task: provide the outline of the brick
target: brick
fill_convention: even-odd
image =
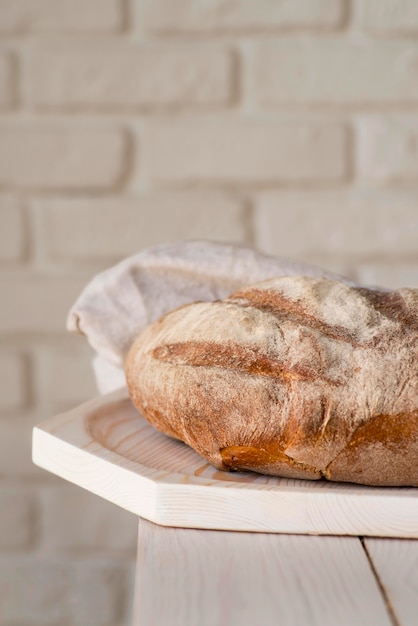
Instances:
[[[55,561],[21,557],[20,559],[0,559],[0,596],[1,618],[3,624],[24,622],[28,624],[47,626],[52,625],[65,624],[71,613],[69,601],[71,574],[70,568],[64,564]]]
[[[33,499],[29,493],[9,487],[2,487],[0,490],[0,550],[6,552],[16,550],[25,550],[30,547],[34,539],[36,519]]]
[[[124,17],[123,12],[123,4],[118,0],[29,0],[0,0],[0,33],[5,34],[34,33],[105,33],[119,31],[123,26]]]
[[[58,128],[50,126],[25,127],[8,125],[0,127],[0,186],[20,187],[39,189],[107,189],[119,184],[124,173],[125,165],[126,137],[117,130],[84,128],[71,126]]]
[[[34,104],[46,107],[96,108],[105,109],[111,107],[121,108],[158,106],[167,107],[214,105],[227,104],[233,97],[233,58],[229,52],[219,47],[190,45],[151,45],[131,47],[108,47],[46,48],[36,50],[31,58],[31,97]]]
[[[93,356],[93,352],[86,342],[82,342],[74,341],[74,345],[68,347],[55,343],[54,347],[49,348],[38,356],[37,367],[37,379],[36,392],[40,401],[46,397],[52,412],[56,413],[70,409],[84,402],[97,394],[91,362]]]
[[[70,308],[88,281],[88,277],[79,276],[75,277],[60,276],[42,277],[26,275],[0,279],[0,293],[7,295],[2,300],[2,305],[0,309],[0,334],[17,333],[60,333],[65,332],[66,317]]]
[[[0,262],[14,262],[23,260],[26,250],[26,226],[22,209],[14,199],[8,198],[0,198]]]
[[[363,284],[370,285],[381,286],[389,288],[397,288],[408,287],[418,289],[418,263],[403,263],[395,258],[391,259],[385,258],[379,263],[358,263],[356,270],[356,279]]]
[[[418,33],[418,3],[414,0],[363,0],[359,3],[360,21],[365,30],[375,33],[396,33],[407,34]]]
[[[79,626],[93,625],[98,626],[113,626],[122,622],[126,616],[126,609],[130,604],[132,600],[128,593],[129,589],[127,576],[129,568],[121,566],[118,567],[105,562],[99,562],[95,564],[80,565],[75,573],[72,597],[73,618],[72,625]]]
[[[193,0],[155,0],[146,4],[141,17],[141,25],[151,32],[164,33],[204,33],[216,31],[227,32],[234,32],[245,31],[252,32],[299,28],[322,29],[334,28],[341,25],[345,14],[345,4],[339,0],[299,0],[295,2],[277,2],[277,0],[258,0],[254,2],[246,0],[218,0],[214,2],[197,2]]]
[[[126,607],[132,599],[127,597],[128,581],[128,568],[123,565],[115,565],[102,560],[76,563],[49,557],[47,559],[36,556],[16,558],[0,558],[0,603],[2,624],[26,624],[48,626],[68,625],[77,626],[93,625],[98,626],[114,626],[121,623],[125,617]]]
[[[418,235],[418,190],[388,190],[357,189],[350,191],[272,192],[260,194],[255,215],[256,244],[267,253],[292,257],[296,256],[309,260],[324,258],[327,254],[331,257],[349,257],[354,258],[390,254],[416,254],[416,243]]]
[[[2,351],[0,354],[0,413],[16,410],[24,406],[27,398],[26,364],[22,355],[11,352]]]
[[[162,123],[149,129],[145,142],[144,157],[149,176],[154,181],[166,183],[193,183],[197,182],[218,183],[280,183],[288,181],[340,180],[346,173],[346,135],[344,126],[336,124],[302,124],[291,122],[274,123],[229,121],[225,122],[190,122]]]
[[[300,104],[307,105],[326,103],[361,106],[365,104],[418,103],[418,82],[417,78],[418,56],[418,48],[415,41],[370,41],[364,40],[352,41],[332,39],[302,38],[284,38],[273,43],[259,44],[255,66],[256,92],[261,103],[267,105]]]
[[[228,241],[245,241],[246,235],[244,216],[244,208],[241,202],[227,194],[194,192],[175,192],[171,193],[155,193],[132,198],[119,197],[98,199],[66,199],[43,201],[36,207],[42,210],[43,224],[43,245],[49,258],[56,260],[66,260],[74,263],[91,259],[105,259],[115,261],[137,252],[147,246],[180,239],[205,238]]]
[[[392,117],[367,118],[360,121],[358,131],[358,159],[360,175],[368,179],[380,181],[405,182],[413,182],[418,181],[418,116]]]
[[[14,101],[13,67],[13,60],[9,54],[1,53],[0,56],[0,109],[7,109],[11,107]]]
[[[137,518],[123,510],[100,498],[76,488],[61,485],[57,487],[49,487],[43,490],[41,500],[43,515],[42,538],[43,551],[50,551],[56,554],[58,550],[73,554],[78,553],[86,554],[88,552],[112,553],[117,552],[127,554],[134,558],[136,550],[137,536]]]
[[[50,475],[35,466],[32,462],[31,456],[32,440],[32,430],[34,426],[48,416],[43,415],[30,417],[24,416],[5,418],[0,419],[0,439],[2,446],[2,452],[0,456],[0,475],[8,477],[36,478],[49,479]]]

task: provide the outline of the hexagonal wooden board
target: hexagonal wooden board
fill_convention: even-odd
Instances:
[[[33,434],[33,459],[35,464],[140,516],[161,525],[182,527],[267,532],[404,537],[418,537],[418,488],[377,488],[322,481],[306,481],[275,478],[249,473],[229,473],[218,471],[187,446],[156,431],[135,409],[123,390],[90,401],[71,411],[48,420],[35,428]]]

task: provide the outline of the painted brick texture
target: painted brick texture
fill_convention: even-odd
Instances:
[[[25,255],[27,239],[26,224],[22,207],[16,199],[9,197],[0,198],[0,262],[4,263],[17,262],[22,261]]]
[[[311,262],[367,284],[418,287],[418,2],[409,0],[0,0],[0,443],[0,626],[130,626],[136,534],[133,516],[36,468],[31,461],[32,426],[93,396],[96,391],[91,365],[92,351],[83,338],[68,336],[64,327],[69,308],[93,275],[127,256],[155,244],[186,239],[209,239],[253,245],[265,252]]]
[[[358,159],[359,175],[369,180],[394,183],[398,182],[411,183],[418,182],[418,116],[411,116],[375,117],[371,119],[364,119],[359,122],[358,137]]]
[[[2,608],[2,623],[29,623],[46,625],[69,624],[76,626],[85,626],[93,623],[98,626],[106,626],[123,623],[126,602],[125,595],[128,587],[123,570],[116,565],[101,561],[85,566],[70,562],[66,559],[49,559],[35,563],[26,558],[2,559],[0,569],[0,604]]]
[[[120,131],[111,129],[97,129],[75,126],[71,127],[7,125],[3,124],[0,128],[0,188],[63,189],[107,189],[117,186],[123,175],[125,165],[124,160],[126,149],[126,138]]]
[[[148,194],[136,197],[115,197],[102,199],[81,198],[38,202],[37,206],[42,224],[43,241],[45,250],[51,260],[74,263],[96,259],[111,262],[135,253],[145,246],[187,238],[210,238],[227,241],[244,239],[246,234],[245,213],[245,205],[237,198],[224,193],[185,192],[178,191]],[[100,227],[92,240],[91,233],[100,222]]]
[[[150,178],[157,183],[200,183],[213,184],[238,183],[243,185],[252,184],[334,180],[342,180],[347,173],[347,135],[344,127],[336,124],[302,124],[291,122],[265,123],[255,122],[199,123],[187,124],[179,122],[155,125],[150,131],[146,141],[149,154],[148,171]]]
[[[108,33],[117,32],[123,29],[124,21],[124,3],[119,0],[29,0],[0,0],[0,33],[9,34],[35,33],[54,34],[81,33]]]
[[[418,210],[416,192],[408,190],[380,190],[362,189],[349,193],[342,191],[295,191],[266,192],[259,195],[257,199],[256,236],[258,241],[262,241],[265,249],[271,254],[298,255],[306,259],[346,255],[352,259],[360,257],[395,255],[402,245],[403,254],[415,255],[416,251],[416,243],[418,235]]]
[[[85,284],[87,276],[51,276],[45,277],[23,276],[5,278],[0,278],[0,289],[9,296],[3,301],[2,313],[0,319],[0,334],[24,333],[28,334],[35,333],[43,333],[48,334],[62,332],[65,327],[65,321],[68,310],[72,303],[79,294]],[[15,309],[18,302],[19,310]]]
[[[9,54],[0,53],[0,111],[4,109],[6,110],[11,108],[15,99],[14,77],[14,63],[13,57]]]
[[[417,73],[418,53],[416,41],[387,41],[377,42],[364,39],[345,41],[338,39],[329,39],[319,42],[313,38],[299,38],[293,37],[269,44],[260,44],[256,62],[256,92],[261,103],[266,105],[295,104],[338,104],[342,106],[401,102],[418,103],[418,86]]]
[[[12,411],[24,407],[26,400],[27,393],[26,386],[26,364],[23,356],[19,354],[8,351],[2,351],[0,354],[0,413]]]
[[[37,523],[37,513],[34,501],[34,496],[25,489],[21,489],[17,490],[10,487],[2,487],[0,490],[0,505],[2,513],[0,517],[0,550],[6,554],[14,552],[22,552],[31,548],[34,543]]]
[[[89,494],[75,487],[70,487],[59,484],[45,489],[41,497],[43,515],[42,541],[44,548],[52,553],[68,553],[100,550],[115,554],[131,553],[136,549],[137,533],[137,527],[135,515],[128,514],[119,508],[97,497],[93,497]],[[84,519],[83,524],[78,524],[80,517]]]
[[[418,6],[415,0],[399,0],[393,1],[387,0],[383,1],[379,0],[366,0],[363,2],[359,3],[359,8],[362,24],[366,30],[376,34],[418,34]]]
[[[102,47],[97,45],[93,47],[79,46],[75,49],[69,46],[65,50],[48,47],[35,51],[31,59],[32,99],[35,105],[52,108],[91,108],[96,109],[115,108],[128,109],[134,107],[197,107],[205,105],[226,105],[232,100],[234,88],[233,72],[234,68],[232,55],[222,48],[191,45],[173,46],[158,45],[129,47],[111,46]]]
[[[52,345],[46,347],[42,350],[38,349],[34,354],[36,377],[35,391],[37,400],[40,404],[43,398],[48,400],[48,404],[52,412],[56,413],[68,410],[82,403],[85,399],[97,395],[91,363],[93,352],[91,348],[81,341],[68,343],[56,340]]]
[[[199,3],[192,0],[177,0],[176,4],[169,0],[157,0],[147,4],[141,17],[147,30],[166,34],[175,33],[204,33],[213,32],[266,31],[294,28],[326,29],[339,27],[345,16],[346,4],[340,0],[304,0],[296,2],[277,2],[273,0],[259,0],[253,3],[245,0],[217,0],[211,3]]]

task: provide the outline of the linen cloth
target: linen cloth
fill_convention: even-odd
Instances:
[[[267,256],[247,247],[204,241],[190,241],[161,245],[146,249],[99,274],[86,286],[69,312],[67,323],[68,330],[85,336],[96,353],[93,363],[99,393],[107,393],[126,385],[123,368],[125,358],[136,336],[150,324],[169,311],[195,301],[211,301],[224,298],[244,286],[274,277],[294,275],[323,276],[353,284],[346,279],[313,266],[286,259]]]

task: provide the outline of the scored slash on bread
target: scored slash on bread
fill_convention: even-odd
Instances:
[[[294,478],[325,479],[372,485],[418,486],[418,290],[408,289],[386,292],[357,287],[325,278],[293,276],[271,279],[240,290],[225,300],[193,303],[170,312],[143,331],[130,349],[125,365],[128,390],[135,405],[157,429],[188,444],[220,470],[252,470],[260,473]]]

